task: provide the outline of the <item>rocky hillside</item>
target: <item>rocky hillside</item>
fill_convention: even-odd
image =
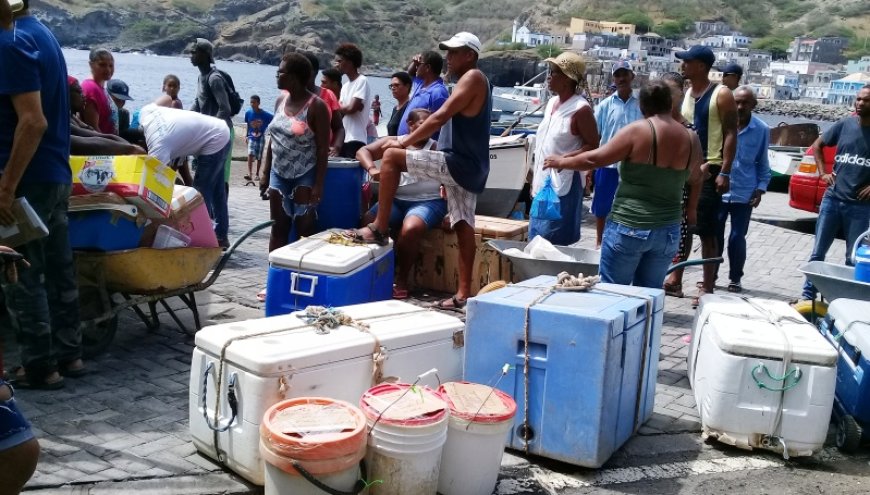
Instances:
[[[572,15],[627,20],[637,19],[653,30],[677,33],[688,26],[688,20],[700,17],[726,19],[758,35],[777,34],[784,36],[833,28],[849,28],[860,37],[870,25],[870,3],[865,0],[774,0],[640,0],[632,7],[614,7],[619,3],[605,0],[399,0],[31,0],[32,9],[53,29],[63,45],[79,47],[107,46],[117,50],[150,50],[160,54],[179,54],[195,36],[216,40],[217,57],[276,63],[284,49],[293,48],[313,51],[328,56],[340,41],[351,41],[360,45],[366,55],[365,64],[401,65],[414,52],[434,46],[436,40],[460,30],[472,30],[488,43],[509,37],[512,20],[518,17],[540,30],[562,31]]]

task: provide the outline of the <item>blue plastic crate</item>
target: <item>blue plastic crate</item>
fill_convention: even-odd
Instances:
[[[664,299],[663,290],[600,284],[588,292],[555,292],[530,308],[529,345],[530,352],[529,423],[531,431],[528,447],[530,453],[586,467],[599,467],[648,420],[653,411]],[[508,439],[508,446],[521,451],[525,446],[522,431],[524,419],[524,324],[526,307],[556,282],[555,277],[541,276],[471,299],[468,306],[465,354],[466,380],[491,385],[506,362],[512,367],[497,387],[512,395],[519,405],[514,428]]]
[[[269,257],[270,265],[267,281],[266,316],[286,314],[313,305],[336,307],[391,299],[394,269],[394,258],[392,246],[360,245],[349,246],[325,242],[331,233],[327,231],[295,242],[272,252]]]

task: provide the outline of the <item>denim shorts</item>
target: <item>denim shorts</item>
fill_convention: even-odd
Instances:
[[[404,219],[410,216],[415,216],[423,220],[428,230],[440,225],[444,218],[447,212],[447,202],[443,199],[437,198],[428,200],[414,201],[394,199],[391,211],[389,224],[392,229],[396,231],[400,230]],[[369,210],[369,214],[376,215],[378,210],[378,205],[376,204]]]
[[[298,187],[302,187],[313,188],[316,175],[316,170],[314,166],[310,170],[299,176],[292,179],[288,179],[278,176],[274,170],[270,171],[269,188],[277,191],[282,195],[283,201],[282,205],[286,214],[292,218],[305,215],[316,208],[316,204],[297,204],[294,200],[294,193]]]
[[[15,401],[14,396],[7,401],[0,400],[0,451],[4,451],[10,449],[26,442],[34,438],[30,425],[18,408]],[[4,380],[0,379],[0,388],[8,385]]]
[[[603,234],[600,263],[600,274],[602,282],[653,288],[661,288],[671,261],[678,250],[680,237],[680,223],[649,229],[644,229],[628,226],[608,219]]]

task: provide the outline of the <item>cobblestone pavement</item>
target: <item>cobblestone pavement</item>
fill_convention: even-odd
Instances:
[[[89,373],[81,379],[68,379],[65,390],[50,392],[21,390],[16,394],[23,410],[33,423],[44,451],[37,472],[26,488],[42,493],[118,493],[129,491],[164,494],[177,493],[249,493],[255,490],[196,452],[188,433],[189,368],[193,338],[179,331],[166,314],[162,315],[163,327],[150,333],[131,311],[124,313],[116,339],[106,354],[87,362]],[[686,433],[694,440],[701,428],[686,374],[687,345],[681,340],[691,325],[693,314],[689,301],[701,268],[689,268],[685,275],[686,299],[667,298],[654,417],[640,429],[640,434],[615,459],[643,446],[645,436]],[[813,237],[753,221],[749,236],[749,260],[743,282],[747,295],[783,299],[797,297],[803,279],[797,269],[811,252]],[[255,296],[265,283],[268,232],[259,232],[242,245],[214,286],[198,297],[205,324],[260,317],[263,311]],[[241,187],[241,181],[230,193],[231,238],[268,217],[266,202],[260,200],[255,187]],[[506,456],[499,493],[539,493],[534,491],[509,491],[511,470],[530,464],[525,458]],[[581,245],[586,246],[594,240],[594,226],[587,214]],[[839,259],[845,247],[838,240],[831,252]],[[14,347],[7,347],[7,364],[14,364]]]

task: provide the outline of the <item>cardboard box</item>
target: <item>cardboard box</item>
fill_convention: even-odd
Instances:
[[[131,155],[127,156],[71,156],[70,163],[73,175],[73,195],[79,195],[108,192],[117,194],[138,207],[149,218],[165,218],[169,216],[173,190],[176,174],[174,170],[164,165],[157,159],[143,155]]]
[[[11,206],[12,213],[15,218],[15,224],[7,226],[0,226],[0,244],[12,248],[19,246],[48,235],[49,231],[38,215],[29,204],[24,197],[15,199]]]
[[[475,223],[475,234],[476,249],[471,288],[472,295],[476,295],[479,289],[492,282],[500,280],[510,282],[512,275],[510,261],[502,256],[495,250],[486,245],[486,240],[499,239],[526,241],[528,234],[528,222],[494,217],[476,216]],[[429,230],[421,243],[420,254],[412,272],[411,286],[434,291],[453,293],[457,290],[459,277],[459,253],[456,233],[437,229]]]
[[[212,223],[202,197],[194,188],[176,185],[174,189],[170,215],[165,219],[151,219],[147,225],[139,246],[144,247],[152,247],[158,228],[162,225],[167,225],[191,238],[191,243],[189,247],[200,247],[209,248],[218,246],[217,240]]]

